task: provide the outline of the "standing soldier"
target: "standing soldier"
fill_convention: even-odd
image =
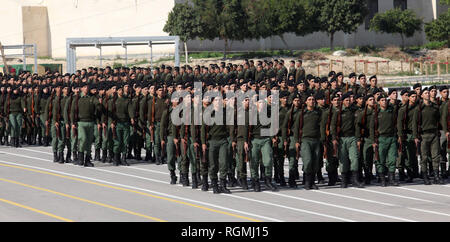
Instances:
[[[282,128],[280,128],[278,134],[274,138],[273,153],[275,181],[279,183],[282,187],[286,186],[285,178],[284,173],[284,162],[286,157],[284,147],[284,140],[282,137]],[[287,98],[289,94],[287,91],[281,91],[280,94],[280,100],[279,119],[280,125],[284,121],[290,109],[287,107]],[[247,105],[248,107],[248,102]]]
[[[70,122],[71,134],[71,144],[72,156],[74,164],[79,164],[79,160],[78,153],[79,145],[78,134],[76,128],[77,120],[74,120],[74,115],[72,115],[72,110],[75,111],[75,107],[74,105],[75,101],[79,99],[80,95],[80,84],[79,84],[74,85],[73,83],[72,87],[73,95],[72,100],[72,104],[70,105],[71,109],[66,111],[70,113],[69,114],[71,123]]]
[[[163,158],[162,160],[163,154],[162,149],[166,149],[161,141],[161,139],[160,128],[162,115],[164,111],[168,109],[164,96],[163,88],[162,86],[158,86],[154,89],[156,89],[156,93],[155,100],[154,110],[155,116],[153,126],[154,124],[154,142],[153,140],[154,148],[154,154],[156,158],[156,164],[158,165],[162,164],[163,160]]]
[[[91,148],[93,141],[93,135],[96,116],[100,113],[101,109],[99,101],[96,98],[89,95],[89,85],[86,83],[80,83],[81,91],[80,95],[76,97],[72,104],[71,108],[71,112],[72,128],[77,133],[79,141],[78,151],[78,155],[79,165],[84,166],[95,166],[91,163],[89,155],[91,152]]]
[[[247,177],[247,164],[250,158],[250,152],[244,148],[245,143],[248,143],[248,140],[246,140],[246,136],[248,139],[249,109],[249,98],[245,97],[241,105],[237,106],[240,110],[237,110],[237,120],[238,120],[236,129],[237,153],[236,157],[237,165],[237,173],[239,182],[241,186],[244,190],[248,190]],[[241,107],[243,111],[242,114]]]
[[[439,107],[430,101],[430,91],[425,87],[421,92],[423,103],[420,103],[415,111],[413,125],[413,135],[417,146],[420,145],[422,158],[421,159],[421,169],[425,185],[431,185],[427,171],[427,162],[432,161],[434,172],[434,184],[445,184],[444,180],[442,176],[443,172],[439,172],[440,166],[439,164],[441,160],[440,155],[439,132],[439,124],[440,120]]]
[[[404,167],[406,168],[408,179],[405,181],[409,183],[414,181],[412,180],[418,176],[417,163],[417,147],[414,140],[413,131],[413,119],[415,111],[418,105],[417,99],[417,95],[415,91],[410,91],[403,95],[408,95],[408,100],[399,110],[397,118],[397,130],[398,142],[402,149],[403,154],[404,158]]]
[[[64,106],[62,102],[62,98],[61,85],[57,84],[55,87],[55,92],[54,96],[49,99],[46,109],[48,110],[47,115],[48,118],[46,122],[46,126],[51,128],[52,144],[52,148],[54,156],[53,162],[57,162],[63,165],[64,161],[64,157],[63,148],[64,150],[65,127],[63,117]]]
[[[375,154],[377,171],[381,179],[381,186],[386,187],[385,170],[387,170],[388,176],[388,183],[392,186],[398,186],[395,176],[397,152],[397,141],[395,136],[396,114],[393,106],[388,104],[387,97],[379,96],[377,100],[380,106],[381,107],[375,106],[373,117],[370,121],[370,134]]]
[[[306,107],[301,110],[295,121],[294,130],[294,139],[296,142],[296,149],[300,151],[303,163],[303,169],[305,180],[304,186],[306,190],[319,188],[315,185],[315,176],[319,169],[319,160],[323,157],[319,157],[321,146],[321,129],[320,125],[321,115],[321,110],[315,107],[315,99],[312,92],[307,95],[306,103]]]
[[[215,97],[211,105],[213,105],[213,111],[211,118],[216,121],[222,115],[222,120],[218,124],[206,125],[204,122],[201,129],[201,139],[203,152],[208,152],[209,170],[209,174],[214,194],[223,193],[232,193],[226,188],[227,182],[226,178],[228,166],[227,161],[229,155],[228,142],[227,138],[230,137],[234,143],[234,131],[232,126],[226,126],[225,109],[223,108],[222,97]],[[220,184],[218,187],[218,178],[220,179]],[[218,173],[220,171],[220,176],[218,177]]]
[[[348,183],[348,177],[351,171],[353,178],[353,185],[359,188],[365,187],[359,182],[359,174],[358,153],[357,146],[360,146],[360,130],[355,127],[355,109],[351,106],[350,99],[350,93],[345,93],[341,98],[341,104],[338,111],[334,113],[332,120],[332,126],[331,131],[333,138],[333,143],[334,147],[338,147],[338,153],[341,169],[342,181],[341,188],[346,188]]]
[[[176,163],[178,151],[179,131],[177,127],[173,124],[171,114],[174,108],[176,108],[178,104],[178,100],[174,99],[170,101],[172,102],[172,106],[162,112],[161,123],[159,132],[161,143],[161,147],[167,146],[167,161],[168,167],[170,174],[171,180],[170,184],[176,184],[177,180],[177,177],[175,172],[176,168]]]
[[[129,144],[130,134],[130,120],[132,125],[135,125],[133,117],[134,115],[130,98],[124,95],[123,85],[118,84],[117,91],[117,95],[114,96],[111,103],[110,117],[109,123],[112,131],[113,141],[114,164],[117,166],[121,164],[128,166],[127,160],[127,149]]]
[[[297,92],[293,97],[293,101],[292,105],[283,122],[282,129],[282,136],[284,144],[284,148],[285,154],[289,161],[289,176],[288,181],[289,187],[293,188],[297,188],[296,182],[298,171],[298,161],[295,148],[295,143],[293,130],[294,124],[295,119],[296,121],[298,113],[301,108],[300,103],[301,97]]]
[[[374,158],[373,139],[372,141],[373,136],[370,136],[370,123],[373,118],[373,111],[376,104],[373,95],[370,94],[365,97],[365,101],[364,108],[358,112],[357,123],[357,127],[360,131],[360,145],[357,149],[362,152],[360,152],[362,164],[360,164],[364,172],[364,178],[365,184],[369,185],[373,177],[373,173],[372,173]]]
[[[268,125],[263,125],[260,119],[260,115],[255,115],[250,114],[249,120],[250,120],[247,140],[252,142],[245,144],[245,149],[250,149],[251,151],[250,168],[252,183],[256,189],[259,187],[259,182],[258,175],[260,166],[265,168],[260,172],[265,172],[264,177],[264,181],[267,188],[273,191],[277,191],[278,190],[275,184],[272,183],[273,157],[272,142],[273,142],[271,137],[262,135],[262,130],[264,129],[268,130],[270,128],[270,124]],[[265,110],[267,110],[267,115],[271,113],[270,106],[266,100],[259,100],[256,107],[259,114]],[[256,121],[256,125],[252,125],[252,119]]]
[[[5,107],[5,114],[7,115],[10,129],[11,139],[12,146],[16,147],[21,147],[19,140],[19,137],[21,137],[21,130],[23,119],[23,113],[26,112],[26,109],[24,100],[18,86],[12,86],[12,93],[8,94],[7,101]]]
[[[449,100],[448,98],[449,94],[449,91],[448,86],[441,86],[439,89],[441,97],[440,105],[439,109],[440,109],[441,120],[440,123],[440,136],[441,158],[441,171],[443,172],[443,176],[446,180],[448,177],[448,173],[446,172],[447,152],[448,143],[447,140],[447,127],[448,104]]]
[[[5,121],[7,120],[5,112],[5,108],[4,108],[6,104],[8,94],[6,90],[6,85],[2,85],[4,84],[0,85],[0,126],[1,124],[0,131],[0,141],[1,145],[9,145],[7,133],[7,126]]]
[[[64,146],[67,146],[67,150],[65,162],[67,163],[71,163],[72,162],[71,157],[72,152],[71,137],[71,133],[70,122],[71,124],[70,116],[71,104],[72,106],[73,99],[71,91],[71,87],[70,84],[64,84],[62,92],[63,96],[62,104],[63,110],[63,118],[65,126],[61,126],[61,129],[65,129],[63,138],[64,142]],[[60,159],[64,159],[62,158],[60,157]]]
[[[44,85],[40,87],[39,95],[37,101],[37,111],[36,109],[37,116],[36,123],[38,127],[38,145],[47,145],[47,139],[48,139],[45,134],[45,124],[46,120],[47,120],[45,107],[46,107],[48,99],[50,96],[49,90],[47,86],[45,85]]]

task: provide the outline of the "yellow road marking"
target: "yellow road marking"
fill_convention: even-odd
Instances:
[[[0,201],[6,203],[19,207],[32,211],[38,213],[54,218],[60,220],[67,222],[74,222],[73,220],[67,219],[53,214],[36,209],[25,205],[20,204],[15,202],[0,198]]]
[[[162,222],[168,222],[164,220],[134,212],[124,209],[119,208],[106,204],[101,203],[78,197],[58,192],[44,188],[34,186],[15,181],[2,178],[0,178],[0,181],[2,181],[15,184],[34,189],[47,192],[66,197],[85,202],[112,209],[115,210],[133,215],[146,218],[152,220]]]
[[[243,216],[219,210],[213,209],[199,205],[193,204],[194,203],[185,202],[174,199],[169,198],[142,192],[125,188],[98,183],[83,179],[62,175],[50,172],[42,171],[30,168],[22,167],[13,165],[5,164],[0,164],[2,166],[20,169],[26,170],[34,172],[39,173],[50,175],[58,177],[77,181],[90,184],[113,189],[118,190],[139,194],[145,196],[164,200],[193,207],[205,210],[234,217],[250,221],[257,222],[263,222],[263,221]]]

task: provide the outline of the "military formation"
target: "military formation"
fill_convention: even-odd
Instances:
[[[277,191],[280,187],[297,188],[300,183],[306,190],[318,188],[317,184],[340,185],[341,189],[350,186],[360,188],[372,184],[383,186],[398,186],[400,182],[411,183],[420,178],[425,185],[444,184],[448,176],[447,157],[450,134],[448,86],[423,88],[419,83],[412,87],[383,90],[377,83],[377,77],[351,73],[345,81],[343,73],[330,72],[328,76],[318,77],[305,73],[301,60],[290,62],[287,67],[283,60],[261,61],[246,60],[239,64],[224,63],[199,66],[140,68],[87,68],[65,76],[55,71],[40,75],[23,72],[0,76],[0,143],[5,146],[20,147],[24,145],[52,146],[54,162],[67,163],[88,167],[94,166],[93,161],[129,166],[129,160],[167,165],[171,183],[208,191],[211,187],[214,193],[230,193],[229,186],[259,192],[263,189]],[[227,115],[219,116],[223,123],[194,122],[179,124],[172,121],[172,112],[185,102],[171,95],[177,91],[186,91],[191,100],[189,109],[194,110],[194,105],[199,105],[203,111],[210,110],[211,116],[217,118],[222,111],[243,106],[243,115],[235,111],[233,126],[226,122]],[[270,116],[274,105],[278,110],[278,132],[271,136],[264,136],[261,131],[271,126],[256,117],[256,123],[250,123],[250,105],[256,100],[257,113],[267,109]],[[244,93],[253,90],[255,95],[242,99],[228,98],[227,92]],[[211,98],[197,98],[195,92],[214,91],[221,94]],[[327,182],[321,172],[324,166],[328,176]],[[201,82],[201,90],[195,90],[194,85]],[[277,93],[278,99],[273,99],[273,93]],[[238,116],[246,122],[238,122]]]

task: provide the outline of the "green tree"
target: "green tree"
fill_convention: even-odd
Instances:
[[[224,57],[225,59],[229,41],[242,41],[246,38],[251,37],[247,24],[248,16],[244,8],[243,0],[193,0],[196,13],[200,19],[200,25],[204,27],[204,30],[199,37],[212,40],[218,38],[224,41]]]
[[[331,50],[334,50],[334,36],[336,32],[342,31],[347,34],[354,33],[364,21],[368,11],[366,4],[366,0],[310,0],[309,14],[317,14],[317,30],[326,32],[330,37],[330,46]]]
[[[441,4],[445,4],[450,5],[450,0],[441,0],[441,2],[440,0]]]
[[[179,39],[184,42],[185,53],[186,59],[186,63],[188,63],[188,56],[187,41],[192,40],[199,36],[203,30],[202,29],[202,25],[200,24],[200,20],[196,14],[194,8],[186,3],[183,4],[176,4],[169,14],[168,19],[162,31],[169,33],[171,35],[177,35],[181,38]]]
[[[408,37],[412,37],[416,31],[421,31],[423,22],[422,19],[417,17],[415,13],[411,10],[401,10],[400,8],[396,8],[387,11],[383,13],[377,13],[371,21],[370,24],[370,30],[377,32],[396,34],[396,33],[400,34],[402,41],[402,49],[405,45],[404,40],[405,36]]]
[[[266,38],[272,36],[278,36],[289,50],[289,47],[284,38],[284,33],[294,33],[302,36],[307,34],[313,32],[311,28],[306,28],[308,23],[306,10],[305,7],[305,0],[298,1],[286,0],[246,0],[245,5],[248,16],[249,16],[248,27],[252,37],[257,39],[260,38]]]
[[[425,32],[428,40],[431,41],[446,41],[448,47],[450,47],[450,11],[446,13],[441,15],[437,18],[437,19],[425,24]]]

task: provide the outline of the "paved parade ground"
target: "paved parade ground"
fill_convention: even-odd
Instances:
[[[384,188],[374,185],[361,189],[352,188],[342,189],[337,186],[331,187],[320,185],[320,190],[305,191],[300,184],[299,189],[280,188],[279,192],[264,191],[258,194],[251,190],[245,191],[238,187],[230,188],[233,193],[216,195],[211,192],[203,192],[199,189],[194,190],[190,187],[169,184],[170,178],[166,165],[158,165],[130,160],[129,167],[94,162],[95,167],[88,168],[65,164],[52,163],[53,155],[50,147],[39,147],[35,146],[16,149],[2,146],[0,150],[0,221],[74,221],[78,222],[91,221],[158,221],[205,222],[224,221],[249,222],[316,221],[391,221],[395,222],[432,221],[450,221],[450,185],[422,185],[421,180],[416,179],[416,183]]]

